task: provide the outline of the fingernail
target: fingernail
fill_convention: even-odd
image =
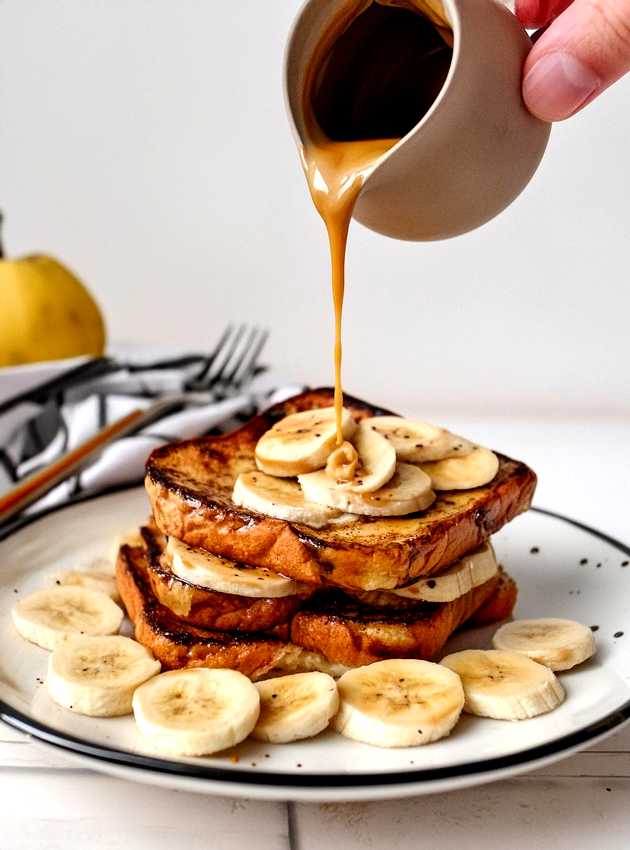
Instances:
[[[527,106],[531,112],[546,121],[555,121],[570,117],[601,85],[601,80],[591,69],[571,54],[561,52],[547,53],[536,61],[526,74],[523,83],[523,95]]]

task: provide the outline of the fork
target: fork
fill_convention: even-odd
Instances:
[[[266,343],[269,333],[267,329],[261,329],[255,326],[248,330],[246,325],[241,325],[235,329],[230,325],[224,330],[215,349],[207,358],[202,368],[188,384],[189,389],[200,390],[216,389],[224,393],[239,389],[249,380],[265,368],[258,365],[260,355]],[[218,363],[217,367],[213,371],[213,366]]]
[[[0,525],[6,522],[62,482],[78,472],[115,440],[130,435],[171,411],[187,404],[207,404],[238,393],[245,383],[261,371],[258,361],[268,337],[268,331],[241,325],[235,330],[230,324],[223,332],[215,348],[205,360],[202,370],[187,386],[185,392],[165,397],[153,403],[147,409],[137,409],[109,425],[49,465],[41,469],[0,497]],[[218,361],[217,369],[213,368]]]

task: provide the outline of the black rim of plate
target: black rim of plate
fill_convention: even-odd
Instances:
[[[192,779],[236,784],[307,789],[352,788],[432,783],[452,779],[504,771],[514,767],[534,766],[538,762],[580,747],[617,728],[630,718],[630,700],[598,721],[584,728],[547,743],[511,754],[475,762],[466,762],[444,767],[375,773],[354,774],[297,772],[293,773],[250,770],[236,767],[228,769],[187,762],[178,762],[97,744],[56,730],[25,715],[0,699],[0,719],[7,724],[52,746],[92,758],[99,762],[154,773],[165,774]],[[21,519],[0,531],[0,541],[4,540],[26,527],[51,514],[78,504],[138,487],[134,484],[111,488],[104,492],[83,496],[67,504],[52,507]],[[531,508],[535,512],[574,526],[607,543],[630,557],[630,547],[603,532],[558,513],[540,508]]]

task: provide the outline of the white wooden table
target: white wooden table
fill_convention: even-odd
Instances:
[[[75,768],[55,752],[49,751],[0,724],[0,850],[180,850],[228,850],[234,848],[319,850],[323,847],[401,850],[455,850],[548,848],[552,850],[626,850],[630,845],[630,726],[593,748],[536,773],[474,789],[395,802],[316,805],[251,802],[201,796],[134,784]],[[624,540],[630,539],[630,456],[626,447],[630,422],[450,422],[455,429],[528,461],[541,476],[536,503],[580,519]]]

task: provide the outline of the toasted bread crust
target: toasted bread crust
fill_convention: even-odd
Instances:
[[[508,618],[512,613],[516,605],[518,594],[517,584],[511,576],[502,571],[495,591],[490,597],[472,616],[465,626],[480,627],[500,622]]]
[[[182,621],[159,603],[152,593],[147,580],[148,561],[146,548],[124,545],[119,550],[116,567],[117,585],[127,613],[134,626],[135,639],[151,650],[166,670],[187,667],[227,668],[237,670],[255,681],[266,677],[286,673],[319,670],[338,677],[346,669],[339,665],[331,665],[319,652],[310,652],[287,642],[289,628],[285,625],[278,627],[278,631],[284,632],[283,639],[269,635],[254,633],[249,634],[202,629]]]
[[[174,575],[165,561],[163,546],[150,528],[144,527],[141,531],[148,553],[147,578],[150,587],[157,600],[183,621],[199,627],[227,631],[258,632],[271,630],[283,624],[287,624],[309,593],[277,598],[255,598],[213,591],[187,582]]]
[[[230,499],[237,474],[255,469],[254,450],[259,437],[284,415],[332,404],[332,389],[309,390],[269,409],[230,435],[202,438],[159,448],[149,458],[145,483],[157,524],[162,531],[189,544],[242,562],[277,570],[299,581],[319,585],[329,583],[343,587],[368,590],[396,587],[422,575],[431,575],[478,546],[518,514],[528,509],[536,484],[536,476],[525,464],[500,456],[499,472],[492,483],[474,490],[444,492],[428,510],[410,517],[382,519],[363,518],[349,526],[318,530],[258,514],[236,507]],[[344,402],[357,419],[390,413],[347,396]]]
[[[236,669],[255,680],[282,673],[317,670],[339,676],[346,668],[387,657],[429,657],[436,654],[454,629],[485,599],[485,623],[490,613],[498,619],[506,619],[516,598],[516,586],[509,577],[494,579],[454,603],[442,605],[416,605],[415,612],[403,607],[400,612],[357,605],[341,591],[334,591],[340,598],[323,600],[306,611],[297,614],[293,621],[294,642],[289,644],[286,624],[276,628],[278,634],[240,633],[203,629],[183,621],[158,602],[149,585],[149,557],[146,547],[123,545],[119,551],[116,568],[117,584],[128,615],[134,626],[136,640],[149,648],[167,670],[199,666]]]
[[[294,617],[291,626],[291,641],[308,649],[316,648],[330,661],[354,667],[389,658],[415,658],[431,660],[438,654],[452,633],[492,598],[500,583],[500,576],[495,576],[487,582],[454,601],[447,603],[415,603],[415,607],[396,611],[391,608],[379,609],[366,606],[338,591],[324,591]],[[505,596],[494,605],[494,611],[503,619],[512,611],[499,606],[508,604]]]

